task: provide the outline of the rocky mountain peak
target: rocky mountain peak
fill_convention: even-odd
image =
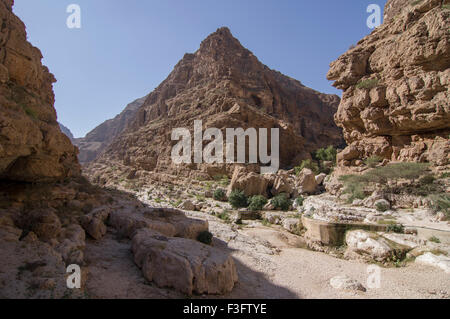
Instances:
[[[176,175],[192,178],[210,178],[218,174],[230,174],[233,169],[232,165],[224,165],[212,170],[204,165],[175,167],[171,161],[171,130],[178,127],[193,128],[194,120],[202,120],[206,127],[214,127],[224,131],[227,128],[280,128],[280,154],[282,167],[292,167],[299,164],[302,159],[310,158],[310,152],[330,145],[339,146],[343,144],[342,132],[335,124],[333,118],[340,100],[336,95],[323,94],[306,87],[298,81],[271,69],[263,64],[233,36],[228,28],[220,28],[205,39],[194,54],[186,54],[170,74],[148,97],[136,113],[134,121],[120,134],[94,163],[88,168],[95,179],[109,180],[111,176],[105,169],[113,163],[123,172],[128,172],[133,176],[157,178],[159,173],[166,175]]]
[[[242,52],[247,51],[241,44],[232,34],[229,28],[225,27],[217,29],[217,31],[211,34],[204,40],[203,40],[197,53],[197,55],[218,54],[226,54]]]

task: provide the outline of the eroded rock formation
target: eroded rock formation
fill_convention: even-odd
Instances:
[[[89,271],[99,265],[86,264],[84,251],[91,243],[88,239],[100,241],[112,233],[119,236],[124,229],[134,230],[127,234],[129,249],[138,229],[141,244],[134,247],[145,277],[159,284],[164,277],[162,287],[171,287],[186,293],[226,293],[233,288],[237,278],[234,262],[227,251],[216,250],[197,241],[199,233],[208,231],[208,222],[189,218],[181,211],[149,208],[130,195],[119,191],[106,190],[92,185],[81,176],[77,156],[77,150],[60,130],[56,117],[52,84],[55,80],[46,67],[41,65],[41,52],[26,41],[25,25],[12,12],[13,0],[0,0],[0,298],[83,298],[87,295],[86,282],[90,282]],[[185,263],[173,263],[186,274],[186,285],[178,285],[179,278],[175,275],[163,277],[172,273],[165,268],[164,257],[184,253]],[[67,265],[77,264],[81,271],[81,289],[69,289],[67,285]],[[147,251],[159,258],[157,263],[148,261]],[[163,243],[158,247],[151,247],[151,253],[147,244],[155,241]],[[166,240],[171,243],[166,250],[162,249]],[[145,229],[153,230],[147,239]]]
[[[228,28],[221,28],[204,40],[196,54],[186,54],[166,80],[153,92],[149,95],[144,104],[138,111],[134,123],[111,144],[101,157],[91,167],[91,171],[98,179],[109,180],[108,166],[112,163],[123,173],[137,171],[139,176],[146,172],[152,172],[150,178],[155,178],[159,172],[185,177],[194,178],[201,176],[207,178],[215,174],[232,174],[233,170],[230,165],[212,169],[206,165],[193,165],[177,166],[173,164],[170,156],[172,147],[175,143],[171,141],[171,133],[173,128],[187,128],[193,130],[194,120],[202,120],[204,128],[217,128],[222,129],[225,137],[225,128],[280,128],[280,147],[281,167],[288,167],[298,164],[300,160],[310,157],[310,152],[320,147],[331,145],[341,145],[343,140],[340,130],[332,120],[339,101],[338,96],[322,94],[304,86],[298,81],[270,69],[263,64],[233,36]]]
[[[333,63],[328,74],[328,78],[335,81],[334,86],[344,91],[341,103],[335,118],[338,125],[343,128],[345,138],[349,146],[337,156],[340,165],[351,166],[367,158],[377,156],[383,159],[403,161],[429,161],[441,166],[450,163],[450,116],[449,107],[450,95],[449,91],[450,77],[450,35],[448,31],[450,11],[448,8],[449,0],[426,0],[415,3],[405,0],[389,0],[386,6],[384,23]]]
[[[41,64],[42,55],[39,50],[26,41],[25,25],[12,12],[13,1],[9,0],[0,1],[0,158],[0,179],[30,182],[53,181],[80,174],[80,167],[76,158],[77,150],[71,143],[68,137],[62,134],[56,119],[56,112],[53,107],[54,101],[52,85],[56,80],[46,67]]]

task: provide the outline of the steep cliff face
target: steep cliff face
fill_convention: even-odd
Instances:
[[[334,122],[333,116],[337,109],[339,96],[322,94],[304,86],[300,82],[270,69],[264,65],[248,50],[243,47],[227,28],[221,28],[204,40],[196,53],[185,55],[165,81],[153,92],[149,95],[144,104],[139,110],[132,125],[109,146],[97,163],[117,162],[135,170],[158,172],[187,176],[194,170],[202,170],[201,166],[192,165],[187,167],[174,166],[171,162],[170,154],[173,143],[171,139],[171,129],[179,127],[193,129],[194,120],[203,120],[204,128],[214,127],[219,129],[232,128],[280,128],[280,146],[281,166],[286,167],[298,164],[300,160],[309,157],[309,152],[323,146],[344,144],[341,132]]]
[[[74,137],[72,131],[71,133],[70,129],[63,125],[64,124],[59,123],[60,128],[63,134],[65,134],[71,141],[72,142],[74,141]]]
[[[84,138],[75,139],[74,143],[79,149],[79,155],[78,157],[81,164],[86,164],[96,159],[102,152],[114,139],[116,137],[122,133],[134,119],[137,111],[144,103],[147,97],[143,97],[132,102],[118,115],[114,118],[106,121],[87,134]]]
[[[71,143],[68,137],[62,134],[56,119],[56,112],[53,106],[54,102],[54,96],[52,88],[55,79],[46,67],[41,64],[42,55],[40,51],[27,42],[25,27],[18,17],[12,13],[13,0],[1,0],[0,5],[0,179],[29,182],[52,181],[80,174],[80,169],[77,159],[77,150]]]
[[[450,163],[450,122],[449,103],[450,65],[449,0],[424,0],[416,3],[406,0],[389,0],[386,7],[384,24],[360,41],[356,47],[347,52],[331,65],[328,78],[335,81],[334,86],[344,91],[341,103],[335,118],[338,125],[343,128],[345,138],[349,146],[338,156],[339,164],[347,166],[352,166],[369,157],[377,156],[385,159],[397,161],[429,161],[441,166]]]

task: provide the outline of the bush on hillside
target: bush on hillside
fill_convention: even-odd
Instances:
[[[275,209],[285,211],[289,211],[290,208],[292,204],[292,202],[288,197],[286,194],[280,194],[271,199],[271,203],[274,207]]]
[[[248,199],[244,192],[239,190],[233,190],[230,195],[229,198],[229,202],[234,209],[244,208],[248,207]]]
[[[267,203],[268,201],[265,197],[261,195],[257,195],[250,198],[249,203],[249,207],[248,205],[249,210],[254,211],[261,211]]]

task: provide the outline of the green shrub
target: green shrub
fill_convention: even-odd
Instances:
[[[208,231],[202,231],[197,237],[197,239],[198,241],[207,245],[211,245],[213,237],[212,233],[211,233]]]
[[[298,196],[300,197],[297,197],[295,201],[298,207],[304,206],[303,205],[305,198],[302,196]]]
[[[422,177],[421,177],[419,181],[419,184],[422,185],[429,185],[434,183],[435,179],[435,177],[431,175],[426,175]]]
[[[446,216],[450,216],[450,195],[445,193],[443,194],[435,194],[430,196],[431,202],[431,206],[434,212],[440,212],[440,211],[446,214]]]
[[[239,190],[233,190],[230,195],[229,198],[229,202],[234,209],[243,208],[249,207],[248,206],[248,199],[244,192]]]
[[[425,163],[399,163],[376,168],[369,171],[362,175],[345,175],[338,178],[344,185],[343,193],[350,194],[349,202],[351,202],[355,199],[365,199],[364,186],[372,184],[382,184],[387,185],[389,181],[396,181],[401,179],[405,179],[414,183],[415,180],[424,175],[427,174],[429,164]],[[406,191],[411,194],[419,195],[425,192],[425,195],[439,191],[438,185],[434,184],[429,185],[416,185],[408,188],[402,187],[398,189],[390,189],[390,191],[399,194]]]
[[[249,203],[249,207],[248,205],[249,210],[254,211],[261,211],[267,203],[268,201],[265,197],[261,195],[257,195],[250,198]]]
[[[37,113],[29,107],[25,105],[21,104],[21,106],[27,115],[33,119],[37,119],[38,117],[37,118]]]
[[[424,1],[422,0],[412,0],[414,1],[410,1],[410,5],[413,6],[420,4],[420,3]]]
[[[278,209],[284,211],[288,211],[290,208],[292,204],[292,202],[288,197],[286,194],[280,194],[271,199],[271,204],[275,207],[273,208]]]
[[[440,177],[441,179],[445,179],[450,177],[450,172],[444,172]]]
[[[224,190],[220,188],[218,189],[216,189],[213,194],[213,198],[218,201],[224,201],[226,199],[226,195],[225,190]]]
[[[315,158],[322,161],[329,161],[335,163],[336,163],[337,154],[337,150],[332,146],[327,147],[329,148],[323,148],[318,150],[315,154]]]
[[[373,79],[360,80],[356,86],[356,88],[361,89],[371,89],[376,87],[377,85],[378,87],[379,80],[375,78]]]
[[[227,175],[215,175],[213,178],[219,185],[223,187],[227,187],[229,184],[229,179]]]
[[[351,175],[341,176],[339,179],[345,183],[375,183],[386,184],[388,181],[393,180],[405,179],[413,181],[426,173],[430,164],[424,163],[400,163],[388,165],[384,167],[378,167],[374,169],[369,171],[363,175]]]
[[[300,174],[302,170],[306,168],[311,170],[316,174],[318,174],[320,170],[319,171],[319,167],[317,163],[309,159],[307,160],[303,160],[299,167],[298,166],[294,168],[296,176]]]
[[[433,236],[429,238],[429,241],[435,243],[439,243],[437,244],[441,243],[440,239],[435,236]]]
[[[364,182],[360,180],[361,176],[355,175],[346,175],[339,177],[339,180],[343,182],[344,186],[343,194],[348,194],[350,195],[347,201],[347,202],[351,204],[354,200],[359,199],[361,200],[366,198],[367,197],[364,191]]]
[[[389,206],[387,204],[380,202],[378,203],[376,203],[376,207],[377,211],[382,212],[387,212],[385,211],[389,210]]]
[[[229,214],[230,213],[226,210],[223,211],[223,212],[217,215],[218,218],[226,222],[226,223],[230,223],[231,222]]]
[[[377,156],[373,156],[365,160],[364,162],[367,166],[371,168],[375,168],[378,164],[382,162],[383,159],[382,158]]]
[[[402,233],[404,233],[404,229],[403,225],[399,224],[392,224],[394,225],[389,225],[387,228],[387,232]]]

